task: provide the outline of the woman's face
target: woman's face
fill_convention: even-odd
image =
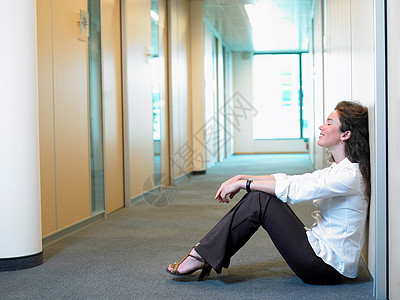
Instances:
[[[344,133],[340,131],[341,122],[340,124],[340,122],[338,113],[334,110],[328,117],[325,123],[318,128],[321,130],[318,142],[316,143],[320,146],[328,149],[332,149],[333,148],[341,143],[342,139],[341,139]]]

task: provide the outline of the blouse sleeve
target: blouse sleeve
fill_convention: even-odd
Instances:
[[[353,169],[345,170],[330,175],[328,168],[312,173],[308,173],[301,175],[290,176],[282,173],[277,174],[273,174],[276,181],[275,195],[284,202],[291,203],[295,203],[318,199],[351,194],[356,192],[358,188],[359,180],[357,171]]]

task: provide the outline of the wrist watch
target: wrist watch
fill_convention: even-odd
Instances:
[[[254,180],[255,179],[247,179],[246,186],[246,190],[248,193],[251,192],[250,185]]]

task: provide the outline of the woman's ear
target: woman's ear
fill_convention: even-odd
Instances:
[[[342,134],[341,140],[343,141],[348,140],[351,136],[351,131],[347,130],[349,131],[347,131]]]

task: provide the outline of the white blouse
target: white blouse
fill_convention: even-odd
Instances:
[[[281,200],[288,203],[296,203],[313,199],[313,204],[319,209],[311,214],[316,219],[310,229],[306,228],[309,242],[316,254],[346,277],[356,278],[363,245],[368,206],[368,202],[364,197],[365,185],[358,163],[352,163],[346,158],[337,164],[333,163],[330,167],[301,175],[272,174],[276,181],[275,195]]]

